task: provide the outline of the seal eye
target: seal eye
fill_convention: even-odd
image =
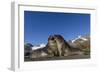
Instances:
[[[54,37],[52,37],[51,40],[54,40]]]

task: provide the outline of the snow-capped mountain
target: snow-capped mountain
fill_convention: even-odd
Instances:
[[[69,44],[76,47],[83,49],[87,49],[85,48],[89,49],[90,47],[90,36],[88,35],[84,36],[79,36],[76,38],[70,41]]]
[[[33,46],[32,49],[33,50],[34,50],[45,47],[46,46],[43,42],[42,44]]]
[[[72,40],[72,44],[73,43],[78,40],[81,40],[81,42],[84,41],[88,41],[89,37],[88,39],[89,36],[83,36],[79,35],[78,37]]]

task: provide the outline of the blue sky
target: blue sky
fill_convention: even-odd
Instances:
[[[24,42],[27,43],[32,43],[33,45],[44,43],[46,44],[47,42],[47,38],[48,40],[49,35],[55,34],[59,34],[63,36],[66,40],[69,40],[74,38],[78,36],[79,35],[83,35],[90,34],[90,14],[86,14],[72,13],[65,13],[49,12],[44,12],[28,11],[24,11]]]

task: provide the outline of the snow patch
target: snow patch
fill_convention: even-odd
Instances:
[[[37,45],[32,47],[32,50],[34,50],[45,47],[47,45],[43,44],[40,44],[38,47]]]

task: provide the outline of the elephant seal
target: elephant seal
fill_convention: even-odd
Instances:
[[[74,48],[72,45],[71,47],[67,41],[65,41],[65,40],[61,35],[58,34],[52,35],[48,38],[48,45],[47,43],[48,49],[50,49],[53,54],[54,52],[54,55],[58,56],[62,56],[75,55],[82,55],[84,53],[81,49],[77,48]]]

